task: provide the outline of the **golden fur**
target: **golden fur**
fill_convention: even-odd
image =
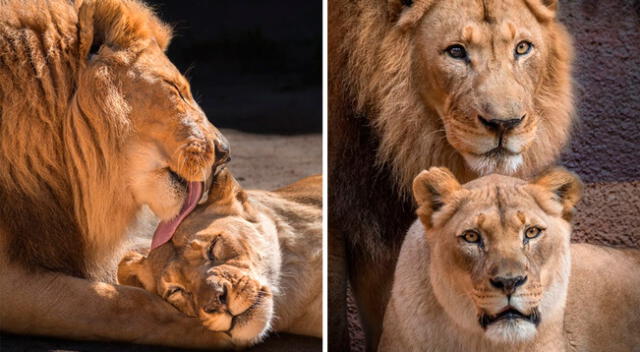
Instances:
[[[344,11],[357,13],[346,30],[340,33],[342,46],[335,49],[349,54],[343,85],[354,92],[358,111],[369,114],[381,141],[378,153],[379,163],[390,164],[401,189],[408,191],[414,176],[422,169],[431,165],[446,165],[459,177],[468,180],[476,176],[493,172],[530,176],[555,160],[568,139],[573,115],[570,69],[572,58],[571,40],[563,25],[555,20],[555,0],[549,9],[538,0],[448,1],[417,0],[409,7],[403,6],[400,0],[390,0],[386,7],[373,2],[340,3]],[[526,118],[510,133],[505,133],[504,145],[509,152],[521,154],[521,161],[481,156],[498,145],[497,136],[478,119],[478,115],[491,119]],[[442,50],[455,43],[463,43],[469,52],[470,64],[447,56]],[[530,40],[534,45],[532,52],[516,61],[513,55],[514,48],[520,40]]]
[[[179,346],[214,346],[226,343],[225,338],[195,329],[195,320],[184,318],[164,302],[144,291],[107,284],[115,281],[116,266],[125,233],[141,207],[146,204],[161,218],[168,219],[177,214],[186,196],[186,181],[203,181],[210,176],[213,165],[225,161],[226,141],[208,121],[191,96],[188,83],[163,53],[171,38],[171,31],[142,2],[131,0],[68,1],[11,0],[0,3],[0,215],[0,329],[5,331],[79,338],[110,339]]]
[[[346,264],[332,261],[331,267],[348,272],[367,335],[369,350],[374,350],[390,288],[384,278],[390,276],[404,235],[414,218],[410,196],[412,178],[423,169],[433,166],[447,166],[460,180],[467,181],[493,172],[510,175],[530,176],[554,163],[569,138],[574,112],[571,75],[572,49],[571,39],[563,25],[556,20],[557,1],[529,0],[366,0],[362,1],[332,0],[329,5],[329,133],[330,195],[332,206],[329,211],[330,247],[334,253],[346,253]],[[453,46],[463,47],[468,55],[454,59],[449,50]],[[330,290],[343,295],[338,301],[344,302],[345,283],[336,283]],[[531,50],[516,56],[516,48],[523,42],[532,43]],[[377,210],[364,208],[375,201]],[[340,249],[341,237],[348,248]],[[329,277],[341,277],[340,271]],[[334,306],[338,310],[345,310],[344,306]],[[329,326],[342,326],[337,321]]]
[[[580,197],[581,183],[575,175],[560,169],[551,170],[531,183],[511,177],[492,175],[478,179],[461,186],[453,175],[445,168],[432,168],[416,177],[413,188],[420,220],[413,225],[407,235],[398,261],[391,298],[387,306],[379,351],[631,351],[640,344],[640,277],[637,267],[640,262],[640,250],[616,249],[583,244],[570,244],[571,230],[570,221],[574,206]],[[522,314],[517,318],[495,319],[509,307]]]
[[[228,171],[222,171],[216,178],[207,202],[195,210],[183,223],[171,241],[155,250],[145,257],[137,252],[130,252],[120,263],[118,275],[121,283],[140,286],[164,298],[185,314],[199,318],[208,329],[228,333],[236,347],[243,347],[260,341],[269,331],[294,333],[322,337],[322,176],[307,178],[274,192],[258,191],[243,191]]]

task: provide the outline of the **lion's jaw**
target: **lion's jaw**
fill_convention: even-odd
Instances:
[[[461,187],[452,183],[454,191],[441,191],[435,181],[431,185],[438,202],[442,202],[434,213],[421,207],[419,214],[426,228],[431,261],[429,266],[431,287],[438,302],[452,321],[461,328],[482,340],[498,344],[520,345],[535,339],[540,330],[562,322],[570,272],[570,254],[569,249],[570,225],[559,216],[564,212],[552,192],[542,192],[537,188],[515,179],[491,174]],[[451,182],[450,174],[432,175],[442,185]],[[531,228],[544,229],[534,238],[526,239],[524,234]],[[418,203],[430,206],[424,199]],[[517,278],[510,281],[503,278]]]

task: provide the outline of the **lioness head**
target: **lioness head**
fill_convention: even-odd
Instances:
[[[363,5],[362,30],[354,40],[356,55],[364,59],[351,63],[360,75],[360,85],[364,88],[359,103],[372,109],[376,116],[374,123],[380,133],[381,145],[379,153],[392,164],[403,186],[410,188],[412,178],[422,169],[431,165],[447,165],[457,175],[467,180],[494,172],[509,175],[530,175],[549,165],[558,155],[568,137],[573,113],[570,70],[572,55],[571,40],[563,26],[556,19],[556,1],[531,0],[451,1],[418,0],[414,1],[389,0],[386,13],[369,14],[371,5]],[[371,51],[370,45],[377,46],[376,51]],[[416,150],[429,151],[419,155]]]
[[[146,204],[164,221],[177,215],[187,198],[189,182],[203,182],[211,175],[214,164],[219,165],[227,162],[229,146],[226,140],[211,123],[193,98],[188,82],[164,54],[171,38],[171,30],[156,17],[144,4],[134,1],[127,2],[106,0],[88,3],[80,9],[83,49],[88,61],[80,74],[77,102],[78,115],[85,116],[88,125],[76,127],[80,138],[89,138],[98,146],[97,153],[107,153],[103,145],[116,142],[116,148],[124,158],[118,166],[129,179],[123,186],[129,188],[138,204]],[[103,139],[93,131],[106,124],[111,133]],[[90,163],[97,158],[77,150],[78,157]]]
[[[130,252],[119,264],[118,277],[120,283],[142,287],[161,296],[183,313],[201,319],[202,323],[211,330],[227,333],[237,345],[244,345],[258,342],[269,329],[273,315],[273,292],[277,290],[278,264],[280,260],[276,230],[260,220],[261,215],[255,213],[247,202],[247,196],[225,169],[217,176],[209,194],[206,204],[199,206],[183,223],[171,241],[154,250],[146,257],[136,252]]]
[[[430,274],[432,287],[438,300],[453,321],[470,333],[484,334],[486,338],[496,342],[518,343],[534,337],[540,324],[562,319],[570,269],[570,220],[574,206],[580,197],[581,183],[575,175],[560,169],[550,171],[531,183],[515,178],[497,175],[486,176],[461,186],[453,175],[445,168],[431,168],[415,178],[413,186],[414,195],[419,205],[418,215],[425,228],[431,254]]]

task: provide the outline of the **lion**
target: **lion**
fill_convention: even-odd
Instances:
[[[572,61],[572,41],[564,26],[556,19],[557,0],[436,1],[432,0],[330,0],[329,7],[329,202],[330,317],[330,345],[337,350],[348,344],[345,326],[346,277],[348,276],[363,322],[369,350],[375,350],[391,282],[387,278],[391,276],[402,241],[415,216],[410,192],[413,176],[432,166],[446,166],[463,182],[494,172],[523,177],[533,175],[554,164],[569,138],[574,118],[571,71]]]
[[[570,244],[572,216],[582,188],[577,176],[560,168],[549,170],[531,182],[516,178],[494,174],[477,179],[462,186],[447,168],[432,168],[419,174],[413,184],[413,192],[418,205],[418,220],[409,230],[399,256],[390,299],[386,309],[379,351],[631,351],[640,346],[640,250],[614,248],[584,244]]]
[[[227,335],[213,333],[201,327],[199,321],[185,316],[158,297],[138,288],[115,285],[118,260],[121,256],[125,234],[134,221],[139,210],[146,206],[168,225],[205,196],[207,180],[228,161],[229,146],[225,138],[209,121],[193,98],[187,81],[164,54],[171,38],[171,30],[142,2],[131,0],[7,0],[0,5],[0,182],[0,329],[11,333],[44,335],[78,339],[109,340],[188,347],[229,346]]]
[[[204,326],[213,331],[227,333],[235,347],[246,347],[259,342],[271,331],[322,337],[322,176],[315,176],[307,178],[273,192],[261,191],[244,191],[226,168],[215,179],[206,203],[197,207],[183,222],[169,242],[152,251],[146,256],[136,251],[129,252],[120,262],[118,274],[119,283],[141,287],[162,297],[186,315],[199,318]]]

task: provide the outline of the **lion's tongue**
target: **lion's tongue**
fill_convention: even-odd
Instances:
[[[151,246],[151,250],[156,248],[169,241],[182,221],[195,207],[202,194],[203,186],[201,182],[188,182],[188,195],[178,215],[169,221],[161,221],[158,226],[153,236]]]

